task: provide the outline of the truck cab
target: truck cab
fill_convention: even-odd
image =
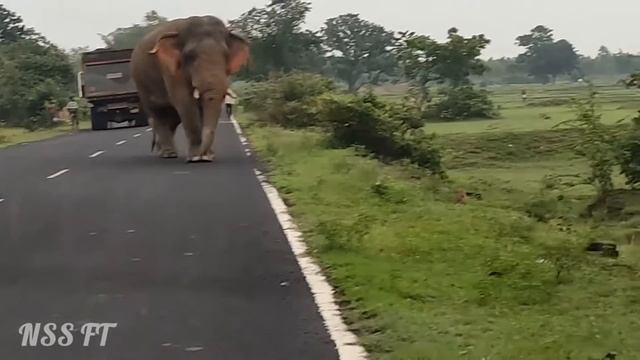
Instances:
[[[101,49],[83,53],[81,58],[82,68],[78,75],[78,86],[79,96],[87,100],[91,108],[91,121],[93,130],[104,130],[112,128],[128,126],[148,126],[148,119],[141,108],[136,87],[132,79],[130,62],[133,49],[122,49],[118,50],[106,49]]]

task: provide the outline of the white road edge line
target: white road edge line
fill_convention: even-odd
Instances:
[[[242,138],[243,133],[241,128],[240,127],[238,123],[233,115],[231,115],[230,118],[231,123],[233,123],[235,129],[237,134]]]
[[[123,140],[118,142],[117,141],[116,146],[117,146],[125,144],[127,141],[125,140]]]
[[[53,179],[66,173],[70,170],[69,169],[65,169],[58,172],[47,177],[47,179]]]
[[[142,135],[139,133],[132,136],[135,138],[139,137]]]
[[[152,130],[152,128],[148,128],[144,131],[147,132],[151,132]]]
[[[364,348],[358,344],[358,339],[348,328],[344,322],[334,297],[334,290],[323,275],[321,269],[309,255],[301,233],[290,216],[284,202],[277,191],[260,171],[254,169],[255,174],[273,209],[296,258],[299,266],[309,286],[329,334],[335,345],[341,360],[367,360],[367,354]],[[237,122],[232,118],[237,133],[240,137],[242,132]]]
[[[90,158],[94,158],[99,156],[105,153],[105,151],[98,151],[95,153],[88,157]]]

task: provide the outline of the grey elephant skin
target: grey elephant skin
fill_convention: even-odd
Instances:
[[[141,105],[148,116],[154,132],[152,150],[158,145],[161,158],[174,158],[178,156],[175,146],[174,139],[177,127],[182,124],[189,144],[187,162],[211,162],[215,156],[213,148],[216,129],[231,76],[241,70],[249,58],[249,41],[243,36],[231,30],[219,18],[212,16],[195,16],[170,21],[161,25],[149,34],[137,45],[132,54],[132,75],[140,97]]]

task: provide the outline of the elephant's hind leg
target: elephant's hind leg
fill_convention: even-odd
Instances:
[[[154,131],[157,138],[157,142],[159,146],[161,158],[170,159],[177,158],[178,156],[175,145],[174,136],[176,129],[180,122],[179,118],[175,110],[168,108],[156,110],[152,114],[154,121]]]

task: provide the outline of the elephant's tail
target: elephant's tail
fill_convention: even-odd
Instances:
[[[151,151],[152,153],[155,149],[157,144],[155,131],[154,129],[152,133],[152,138]]]

